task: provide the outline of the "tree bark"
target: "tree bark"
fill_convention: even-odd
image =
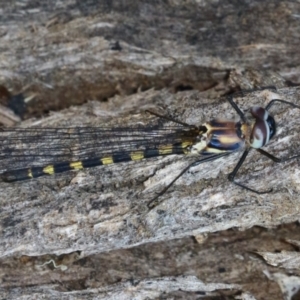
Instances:
[[[259,195],[244,190],[228,181],[227,176],[234,168],[242,152],[191,168],[160,198],[157,206],[150,211],[147,204],[195,158],[187,156],[172,156],[106,166],[18,183],[0,183],[1,258],[0,262],[1,296],[7,299],[40,297],[78,299],[141,299],[167,297],[195,299],[201,296],[207,299],[219,296],[230,299],[292,299],[300,285],[298,248],[299,188],[298,159],[276,164],[253,150],[239,172],[236,180],[258,190],[274,189],[270,193]],[[236,95],[235,100],[244,111],[255,105],[264,106],[273,99],[281,99],[300,105],[300,90],[290,84],[299,82],[299,72],[298,3],[275,1],[271,2],[253,1],[249,4],[225,2],[216,4],[210,1],[166,2],[119,1],[109,2],[87,1],[89,2],[27,1],[2,2],[0,81],[14,95],[20,93],[28,99],[22,123],[15,126],[60,127],[147,124],[158,118],[145,112],[149,109],[189,124],[199,125],[216,117],[238,120],[238,116],[223,96],[240,89],[254,91]],[[277,122],[277,134],[264,149],[278,157],[298,155],[300,146],[299,109],[279,103],[269,110]],[[0,109],[0,121],[7,126],[17,122],[18,118],[12,112],[9,118],[6,107]]]

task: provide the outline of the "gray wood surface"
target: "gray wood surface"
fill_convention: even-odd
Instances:
[[[194,158],[172,156],[125,164],[119,164],[14,184],[0,183],[0,287],[1,299],[42,299],[155,299],[161,297],[192,299],[222,296],[226,299],[290,299],[300,285],[298,245],[299,237],[299,160],[277,165],[253,151],[236,179],[258,189],[275,188],[271,194],[259,195],[248,192],[228,182],[228,176],[242,152],[190,169],[161,197],[159,205],[149,212],[146,204]],[[299,3],[290,1],[213,2],[209,1],[171,1],[167,2],[107,1],[25,1],[1,1],[0,38],[1,49],[0,70],[0,83],[8,88],[12,94],[23,93],[30,99],[24,120],[17,126],[64,126],[146,124],[155,118],[144,112],[148,108],[196,126],[214,117],[238,118],[223,96],[231,91],[276,85],[277,91],[255,91],[235,99],[243,111],[254,105],[265,105],[274,98],[284,99],[300,105],[300,89],[289,85],[299,83]],[[270,109],[278,123],[278,133],[265,150],[277,156],[295,155],[300,152],[299,110],[279,104]],[[0,122],[10,126],[19,119],[0,108]]]

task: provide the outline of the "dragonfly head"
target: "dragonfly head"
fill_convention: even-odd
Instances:
[[[270,115],[269,114],[267,110],[261,107],[256,106],[251,108],[250,112],[252,116],[255,120],[252,129],[250,137],[250,146],[257,149],[262,147],[268,143],[271,138],[275,135],[276,131],[276,124],[274,118]]]

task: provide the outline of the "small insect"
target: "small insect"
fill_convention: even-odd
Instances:
[[[150,209],[158,204],[157,199],[167,191],[174,183],[180,177],[193,166],[214,160],[243,148],[245,149],[241,157],[233,170],[228,176],[229,181],[253,193],[262,194],[271,192],[272,190],[259,191],[235,181],[236,174],[245,160],[251,149],[255,149],[259,152],[275,162],[283,162],[300,157],[300,155],[289,157],[278,158],[262,149],[274,136],[276,132],[276,124],[274,118],[267,112],[274,104],[281,103],[300,109],[300,106],[284,100],[276,99],[271,100],[265,108],[256,106],[244,114],[231,97],[228,97],[228,101],[240,117],[240,121],[223,120],[215,119],[198,126],[191,125],[151,112],[161,119],[171,121],[174,125],[159,124],[146,126],[137,126],[117,128],[101,127],[47,128],[27,128],[3,129],[0,133],[0,162],[4,171],[0,176],[3,182],[11,182],[35,178],[37,177],[109,164],[140,160],[148,158],[173,154],[194,156],[198,159],[187,166],[153,199],[147,204]],[[67,140],[71,146],[66,146]]]

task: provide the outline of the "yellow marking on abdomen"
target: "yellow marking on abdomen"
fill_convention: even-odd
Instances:
[[[160,146],[158,150],[160,155],[172,154],[173,150],[173,146],[170,144],[168,145],[166,145]]]
[[[33,178],[32,170],[30,169],[28,169],[28,177]]]
[[[131,160],[140,160],[144,158],[144,152],[142,151],[138,151],[130,153]]]
[[[74,169],[83,169],[84,168],[82,164],[82,162],[78,161],[76,162],[74,162],[70,163],[70,167]]]
[[[182,142],[181,146],[182,148],[183,153],[186,154],[190,152],[190,150],[186,149],[191,146],[192,146],[193,143],[188,141],[189,142]]]
[[[105,157],[100,159],[103,165],[109,164],[113,164],[114,163],[113,158],[112,156],[107,156],[109,157]]]
[[[47,174],[52,175],[55,173],[54,168],[54,166],[53,165],[49,165],[43,168],[43,173]]]

